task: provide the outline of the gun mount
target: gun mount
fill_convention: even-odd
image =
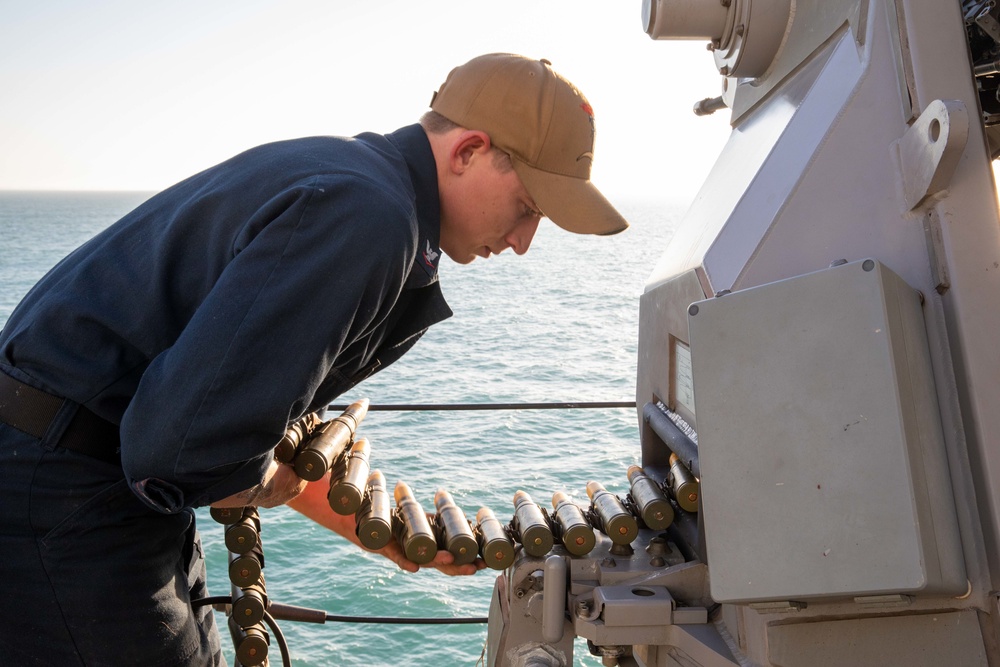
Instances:
[[[496,583],[490,614],[487,665],[571,665],[574,637],[583,637],[604,663],[650,667],[737,665],[1000,665],[1000,376],[1000,220],[991,162],[1000,152],[1000,11],[992,0],[643,0],[642,26],[653,39],[704,39],[722,79],[721,95],[695,104],[696,114],[729,110],[733,134],[648,281],[641,300],[636,401],[641,434],[642,472],[659,487],[675,516],[665,531],[641,527],[629,554],[605,537],[587,554],[573,555],[557,544],[545,558],[522,553]]]

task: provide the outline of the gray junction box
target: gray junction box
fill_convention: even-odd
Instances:
[[[958,594],[966,592],[967,582],[919,294],[885,266],[870,258],[696,303],[688,311],[701,473],[702,515],[713,598],[721,603],[861,597],[889,594]]]

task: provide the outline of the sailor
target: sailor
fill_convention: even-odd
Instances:
[[[386,135],[302,138],[255,147],[164,190],[77,249],[42,278],[13,312],[0,335],[0,643],[5,664],[213,664],[224,660],[209,607],[192,608],[190,601],[206,595],[204,566],[192,508],[209,505],[273,507],[284,503],[357,543],[353,517],[334,514],[326,499],[329,479],[308,484],[272,455],[288,425],[317,410],[405,353],[429,327],[451,315],[437,280],[440,254],[462,265],[507,250],[526,253],[542,216],[575,233],[614,234],[628,225],[589,180],[595,137],[593,112],[585,96],[546,62],[509,54],[489,54],[453,69],[419,122]],[[448,574],[473,574],[483,563],[455,565],[445,549],[430,565]],[[379,551],[407,571],[419,569],[394,542]]]

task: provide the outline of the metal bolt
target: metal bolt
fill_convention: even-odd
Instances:
[[[745,26],[744,24],[740,24],[736,26],[735,31],[736,35],[741,36],[744,34],[745,30]]]
[[[666,540],[661,537],[653,537],[648,544],[646,550],[651,556],[662,556],[671,553],[671,550]]]

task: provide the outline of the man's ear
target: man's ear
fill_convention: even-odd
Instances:
[[[471,164],[477,156],[486,155],[491,150],[491,140],[486,132],[475,130],[466,130],[456,137],[452,144],[449,156],[449,165],[454,174],[463,173]]]

